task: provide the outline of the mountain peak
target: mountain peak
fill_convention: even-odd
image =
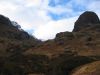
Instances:
[[[34,38],[28,34],[28,33],[21,29],[21,26],[16,22],[12,21],[8,18],[2,15],[0,15],[0,37],[4,37],[12,39],[23,40],[29,40],[27,39]]]
[[[79,16],[78,20],[75,22],[75,24],[73,32],[76,32],[88,27],[92,26],[96,24],[100,24],[100,22],[99,18],[96,13],[89,11],[87,11],[85,12]]]
[[[11,23],[10,19],[2,15],[0,15],[0,23],[4,25],[11,25]]]

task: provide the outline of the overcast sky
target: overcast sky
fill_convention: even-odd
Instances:
[[[23,29],[30,33],[34,36],[39,39],[45,40],[49,39],[53,39],[57,33],[67,31],[72,31],[72,30],[74,26],[74,22],[76,21],[80,14],[84,12],[85,11],[93,11],[97,13],[100,18],[100,0],[0,0],[0,14],[4,15],[8,17],[13,21],[15,21],[19,23]]]

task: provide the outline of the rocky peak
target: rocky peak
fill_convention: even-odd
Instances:
[[[12,21],[8,18],[2,15],[0,15],[0,37],[4,37],[14,39],[20,40],[24,40],[27,39],[25,40],[32,38],[34,38],[28,34],[28,33],[21,29],[21,26],[16,22]]]
[[[89,11],[87,11],[85,12],[79,16],[78,20],[75,22],[75,24],[73,32],[75,32],[79,31],[88,27],[90,27],[96,24],[100,24],[100,21],[97,15],[96,14],[96,13]]]
[[[11,21],[9,20],[10,19],[2,15],[0,15],[0,24],[7,25],[11,25]]]

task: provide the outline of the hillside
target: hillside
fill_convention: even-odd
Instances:
[[[74,71],[72,75],[99,75],[100,73],[100,61],[97,61],[90,63],[82,66],[76,69],[75,72],[74,74]]]
[[[54,56],[55,55],[63,52],[67,50],[68,49],[74,51],[78,53],[78,55],[88,56],[89,55],[93,56],[98,55],[99,57],[100,53],[100,34],[99,36],[100,32],[100,21],[97,15],[93,12],[86,12],[82,14],[75,23],[75,28],[74,26],[73,32],[62,32],[57,34],[55,39],[51,40],[50,40],[43,42],[43,44],[38,47],[32,48],[26,51],[26,54],[29,54],[27,53],[31,54],[38,53],[36,54],[40,53],[38,54],[42,53],[48,55]]]
[[[56,35],[55,39],[51,40],[48,40],[43,42],[37,39],[30,35],[22,29],[21,28],[16,22],[12,21],[8,18],[2,15],[0,15],[0,68],[0,75],[68,75],[72,74],[73,75],[77,75],[81,70],[82,68],[82,74],[84,74],[85,70],[83,65],[90,68],[89,71],[90,73],[92,70],[91,63],[94,62],[93,65],[94,64],[98,64],[98,66],[92,68],[98,69],[96,73],[94,73],[99,75],[100,73],[98,68],[100,67],[100,62],[95,62],[96,61],[100,61],[100,21],[96,13],[89,11],[87,11],[85,12],[79,16],[78,20],[75,23],[74,28],[72,32],[61,32],[57,34]],[[85,64],[89,64],[90,62],[90,66]],[[89,73],[85,74],[88,75],[88,74]],[[78,67],[78,71],[77,69]]]
[[[0,15],[0,56],[5,55],[7,54],[5,53],[9,53],[11,51],[15,50],[16,48],[17,47],[21,49],[21,50],[25,50],[31,47],[32,46],[33,46],[39,42],[40,42],[42,41],[38,40],[32,36],[28,34],[28,33],[21,29],[20,25],[13,21],[10,21],[10,19],[2,15]]]

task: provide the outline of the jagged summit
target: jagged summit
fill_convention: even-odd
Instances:
[[[11,23],[10,19],[2,15],[0,15],[0,24],[7,25],[11,25]]]
[[[2,15],[0,15],[0,37],[4,37],[13,39],[22,40],[26,40],[32,38],[32,36],[31,36],[26,32],[23,30],[22,31],[20,25],[13,21],[12,21],[8,18]]]
[[[75,26],[74,27],[73,32],[76,32],[86,28],[92,26],[96,24],[100,24],[100,22],[99,18],[96,13],[89,11],[87,11],[85,12],[79,16],[78,20],[75,22]]]

